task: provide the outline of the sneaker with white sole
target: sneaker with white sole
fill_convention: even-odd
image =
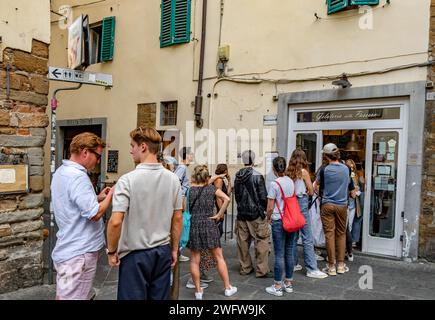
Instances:
[[[315,253],[315,257],[317,261],[323,261],[326,259],[320,255],[316,254]]]
[[[289,293],[293,293],[293,287],[291,282],[288,282],[284,281],[284,288],[285,292]]]
[[[303,269],[303,267],[299,264],[298,264],[294,266],[294,271],[299,271]]]
[[[354,260],[354,258],[353,254],[350,254],[346,255],[347,260],[351,262],[355,261]]]
[[[186,256],[182,255],[179,256],[179,261],[182,262],[186,262],[190,261],[190,258]]]
[[[272,295],[280,297],[283,296],[283,287],[277,288],[274,284],[270,286],[265,288],[266,292]]]
[[[202,273],[200,277],[200,281],[205,283],[209,283],[213,281],[214,281],[213,277],[210,276],[204,273]]]
[[[229,288],[225,289],[224,293],[226,297],[228,297],[232,296],[237,293],[237,287],[231,286]]]
[[[306,276],[309,277],[318,279],[322,279],[327,277],[329,276],[325,273],[319,270],[315,270],[313,271],[307,271],[307,272]]]
[[[201,289],[201,292],[195,292],[195,299],[198,300],[202,300],[203,298],[203,292]]]
[[[336,271],[339,274],[343,274],[349,271],[349,269],[345,264],[343,265],[338,265]]]
[[[187,288],[191,289],[195,289],[195,285],[194,282],[192,278],[191,278],[187,281],[186,286]],[[206,283],[200,282],[200,286],[203,290],[204,289],[208,288],[208,284]]]
[[[326,267],[321,270],[326,273],[330,276],[335,276],[337,275],[337,271],[335,265],[333,267],[329,267],[328,264]]]

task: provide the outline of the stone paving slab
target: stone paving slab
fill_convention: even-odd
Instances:
[[[225,301],[240,300],[328,300],[332,299],[345,300],[384,300],[435,299],[435,264],[426,262],[416,262],[412,263],[362,255],[356,253],[354,262],[348,262],[350,271],[346,274],[324,279],[314,279],[306,277],[304,271],[298,271],[294,273],[294,293],[286,293],[281,297],[271,296],[265,292],[265,288],[273,283],[273,279],[257,279],[254,273],[246,276],[239,275],[235,240],[228,238],[227,243],[223,242],[224,254],[229,271],[231,283],[238,287],[239,291],[235,296],[228,298],[223,295],[223,283],[220,279],[216,270],[211,270],[210,275],[215,279],[204,292],[204,299]],[[94,286],[96,293],[96,300],[116,300],[118,269],[107,266],[107,258],[102,251],[99,257],[99,263]],[[44,285],[36,287],[28,288],[0,295],[0,300],[53,300],[55,296],[55,285]],[[189,262],[181,262],[180,288],[180,300],[194,300],[194,290],[186,288],[185,285],[189,278]],[[369,266],[373,272],[373,288],[364,290],[360,288],[359,282],[363,274],[360,269],[367,269]],[[270,266],[273,271],[273,252],[270,257]],[[298,248],[301,261],[303,263],[301,248]],[[320,261],[318,267],[323,267],[326,262]],[[190,255],[189,250],[182,254]],[[252,249],[250,255],[255,256]]]

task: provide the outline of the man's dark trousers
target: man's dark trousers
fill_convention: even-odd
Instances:
[[[169,299],[170,289],[171,255],[171,250],[169,245],[165,245],[149,249],[132,251],[126,256],[121,259],[119,271],[118,294],[118,300],[165,300]]]

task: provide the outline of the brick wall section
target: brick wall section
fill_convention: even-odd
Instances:
[[[0,293],[6,292],[42,283],[43,275],[42,249],[43,245],[43,200],[44,152],[43,148],[46,138],[49,121],[46,111],[48,100],[49,83],[47,79],[48,67],[48,44],[33,40],[31,53],[6,48],[3,53],[3,61],[0,65],[0,164],[23,163],[29,163],[29,193],[0,195]],[[9,97],[7,93],[7,64],[10,68],[9,75]]]

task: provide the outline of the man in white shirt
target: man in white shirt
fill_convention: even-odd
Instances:
[[[57,278],[56,299],[79,300],[89,299],[95,274],[98,257],[98,251],[105,246],[104,231],[104,226],[101,218],[110,204],[113,192],[111,188],[106,188],[97,196],[86,172],[94,169],[99,162],[105,145],[104,141],[93,133],[86,132],[75,136],[72,141],[70,147],[71,156],[69,160],[63,160],[63,164],[54,172],[51,188],[52,203],[56,222],[59,228],[56,245],[52,253],[53,262],[57,272]]]

